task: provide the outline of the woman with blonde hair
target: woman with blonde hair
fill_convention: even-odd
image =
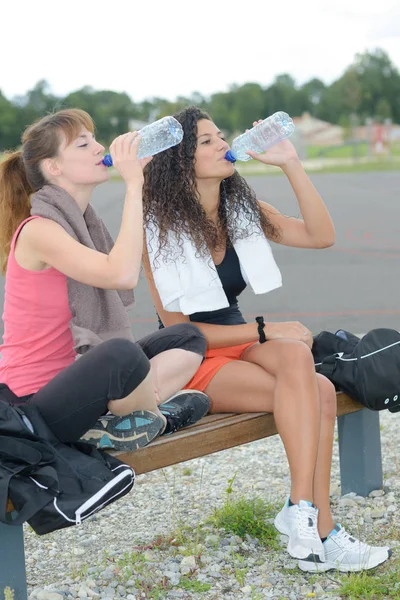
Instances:
[[[115,167],[125,182],[126,190],[121,226],[115,243],[90,204],[91,194],[95,187],[109,180],[108,169],[102,164],[104,147],[95,140],[93,121],[87,113],[76,108],[47,115],[24,131],[21,150],[7,155],[0,166],[0,253],[5,274],[4,333],[0,364],[0,381],[8,386],[15,395],[15,402],[29,402],[37,405],[48,424],[61,441],[72,442],[82,437],[104,448],[135,449],[145,445],[162,433],[170,433],[201,418],[208,411],[209,403],[206,394],[189,391],[176,393],[190,380],[203,359],[206,345],[204,337],[194,325],[183,324],[134,342],[127,310],[133,303],[133,290],[138,282],[142,253],[142,201],[143,169],[150,160],[137,158],[138,135],[130,132],[115,139],[110,148]]]

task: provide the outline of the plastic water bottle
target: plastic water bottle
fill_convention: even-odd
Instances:
[[[154,155],[180,143],[183,138],[183,130],[180,123],[173,116],[167,116],[141,128],[139,131],[141,137],[138,148],[138,157],[139,159]],[[107,154],[102,161],[106,166],[111,167],[113,164],[111,155]]]
[[[294,132],[294,123],[287,113],[281,111],[273,114],[251,129],[247,132],[237,137],[233,140],[231,148],[225,155],[226,160],[233,162],[237,160],[242,161],[247,161],[252,158],[246,152],[250,150],[261,153],[272,147],[288,137]]]

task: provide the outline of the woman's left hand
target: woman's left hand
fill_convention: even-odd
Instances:
[[[291,163],[299,160],[295,147],[288,139],[285,139],[268,150],[262,153],[257,153],[249,150],[247,153],[254,159],[265,164],[280,167],[284,167]],[[253,127],[262,121],[260,120],[253,123]]]

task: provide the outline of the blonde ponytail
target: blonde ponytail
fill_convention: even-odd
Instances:
[[[22,221],[30,216],[30,196],[33,191],[28,181],[22,157],[22,151],[9,153],[0,164],[0,254],[1,268],[4,275],[5,272],[12,238],[16,230]]]

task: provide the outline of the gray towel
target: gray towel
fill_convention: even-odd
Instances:
[[[121,337],[133,340],[127,309],[133,305],[134,299],[133,290],[108,290],[92,287],[67,278],[69,307],[72,315],[70,326],[74,342],[74,349],[78,354],[82,354],[92,347],[108,339]],[[54,185],[46,185],[31,196],[31,215],[40,216],[53,220],[63,227],[72,237],[82,244],[103,253],[108,254],[113,247],[114,243],[104,224],[89,204],[84,214],[73,198],[63,189]]]

